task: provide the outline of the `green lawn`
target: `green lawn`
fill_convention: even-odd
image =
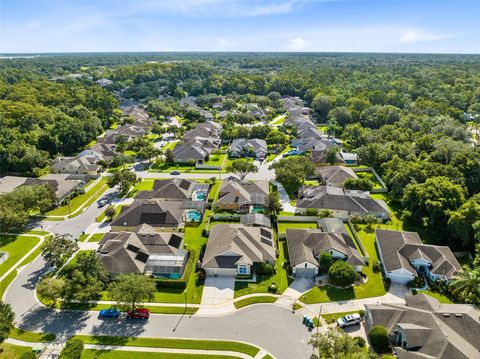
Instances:
[[[99,223],[103,221],[106,216],[106,209],[94,220]],[[116,218],[124,206],[125,205],[117,205],[115,208],[115,213],[113,217],[114,218]]]
[[[280,115],[278,116],[274,119],[272,120],[271,125],[279,125],[283,124],[284,121],[286,117],[285,115]]]
[[[441,293],[436,292],[429,290],[418,290],[420,291],[416,291],[412,294],[425,294],[430,296],[436,299],[441,303],[446,304],[450,304],[454,303],[454,302],[450,300],[447,296]]]
[[[55,340],[56,336],[55,334],[51,333],[38,333],[27,331],[18,328],[14,328],[9,332],[9,337],[15,339],[28,342],[51,342]]]
[[[227,157],[227,154],[223,154],[222,153],[218,154],[212,154],[210,155],[209,160],[204,163],[206,165],[219,166],[223,165],[224,161]]]
[[[87,349],[82,352],[81,359],[150,359],[204,359],[202,358],[211,359],[238,359],[238,357],[218,355],[190,354],[168,353],[143,352],[123,351],[95,350]]]
[[[190,315],[194,315],[198,310],[198,308],[188,307],[188,305],[186,309],[184,305],[172,307],[170,306],[141,306],[148,309],[149,309],[151,313],[156,314],[167,314]],[[99,311],[103,309],[107,309],[113,306],[110,304],[101,304],[77,303],[73,303],[57,302],[54,307],[57,309],[63,309],[89,311]],[[38,298],[46,305],[51,304],[45,302],[42,298]]]
[[[30,352],[32,351],[32,347],[23,346],[19,346],[11,344],[6,343],[2,343],[1,345],[0,343],[0,358],[5,359],[17,359],[21,357],[24,353]]]
[[[283,268],[283,264],[288,256],[286,241],[282,240],[277,242],[278,244],[279,254],[275,264],[276,273],[270,277],[263,277],[257,276],[257,281],[253,283],[243,281],[235,281],[235,290],[234,297],[240,297],[244,295],[255,293],[268,293],[268,290],[271,284],[276,284],[279,295],[285,291],[292,280],[288,278],[286,270]]]
[[[87,192],[83,194],[77,196],[71,200],[69,204],[56,208],[50,211],[45,213],[46,216],[66,216],[72,213],[82,205],[88,206],[95,201],[106,191],[108,187],[106,183],[106,178],[102,178],[96,185]],[[80,214],[81,210],[77,213]]]
[[[263,303],[271,303],[275,302],[278,298],[274,296],[258,296],[254,297],[251,297],[243,299],[234,303],[235,307],[238,309],[252,304]]]
[[[173,149],[176,145],[179,142],[177,141],[171,141],[173,142],[169,142],[164,145],[161,150],[164,152],[168,149],[172,149],[173,151]]]
[[[211,186],[209,194],[208,199],[209,202],[213,202],[217,199],[218,195],[218,192],[220,188],[221,182],[219,181],[217,181]]]
[[[317,228],[317,223],[315,222],[279,222],[278,225],[278,233],[285,233],[287,228],[308,228],[313,229]]]
[[[322,302],[339,301],[380,296],[386,294],[386,289],[384,285],[381,273],[374,273],[372,268],[374,260],[378,260],[378,255],[375,246],[375,236],[374,232],[367,232],[364,230],[365,226],[359,226],[362,228],[358,233],[370,258],[369,265],[363,267],[363,273],[367,276],[368,280],[365,284],[359,285],[352,288],[344,289],[340,289],[327,285],[313,288],[300,298],[304,303],[309,304]]]
[[[246,354],[253,357],[259,352],[259,348],[245,343],[227,341],[209,340],[196,340],[182,339],[160,338],[119,337],[105,336],[87,336],[79,335],[74,337],[82,340],[86,344],[109,345],[126,346],[147,347],[164,348],[187,349],[212,350],[232,351]]]
[[[0,252],[8,252],[8,259],[4,263],[0,264],[0,276],[2,275],[20,260],[29,251],[39,242],[39,238],[37,237],[25,235],[16,236],[14,235],[2,235],[0,238]]]
[[[2,298],[4,293],[8,286],[13,280],[16,276],[17,272],[18,271],[14,270],[0,282],[0,298]]]
[[[342,312],[327,314],[323,314],[321,315],[323,318],[327,323],[328,324],[334,323],[340,318],[346,315],[351,314],[357,313],[358,315],[358,311],[349,311],[347,312]]]

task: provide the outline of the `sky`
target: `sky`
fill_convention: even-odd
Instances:
[[[181,51],[238,51],[339,52],[461,53],[480,53],[480,0],[0,0],[0,53],[92,52]]]

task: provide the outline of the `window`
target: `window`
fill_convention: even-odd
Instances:
[[[239,268],[239,273],[240,275],[244,275],[247,274],[247,269],[246,265],[240,265]]]

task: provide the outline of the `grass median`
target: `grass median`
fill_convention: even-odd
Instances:
[[[237,352],[246,354],[254,357],[259,352],[259,348],[249,344],[239,342],[212,340],[194,340],[184,339],[162,338],[149,338],[127,337],[103,336],[87,336],[79,335],[73,337],[80,339],[86,344],[121,346],[148,347],[155,348],[187,349],[206,350],[216,350]]]
[[[240,300],[234,303],[235,307],[238,309],[249,305],[263,303],[274,303],[278,298],[279,297],[271,296],[254,296],[256,297],[251,297]]]
[[[82,354],[81,359],[238,359],[239,357],[234,356],[216,355],[194,354],[172,353],[139,352],[129,351],[120,351],[98,350],[94,350],[86,349]]]

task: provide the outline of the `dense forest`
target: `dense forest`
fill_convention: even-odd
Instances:
[[[158,96],[179,99],[188,95],[197,96],[200,105],[207,109],[218,97],[227,95],[237,99],[263,101],[277,112],[281,110],[278,100],[282,95],[300,96],[313,111],[312,117],[344,140],[348,149],[358,153],[362,164],[376,168],[389,188],[389,200],[401,208],[403,219],[422,225],[437,236],[435,242],[448,242],[455,249],[473,249],[475,241],[480,239],[480,150],[472,140],[468,121],[478,121],[480,110],[480,57],[472,55],[318,54],[200,54],[91,54],[40,56],[36,58],[0,60],[0,172],[32,172],[45,166],[48,160],[57,154],[72,154],[79,150],[120,117],[116,94],[143,102],[152,115],[172,115],[181,110],[177,102],[160,100]],[[66,79],[60,82],[47,81],[52,77],[72,74],[83,74],[82,79]],[[223,136],[232,137],[252,130],[227,127]],[[93,83],[98,78],[108,78],[114,83],[104,89]],[[234,120],[238,123],[249,123],[249,119],[245,116]],[[277,138],[270,143],[287,140],[276,132]],[[263,128],[264,138],[270,134],[269,128]]]

